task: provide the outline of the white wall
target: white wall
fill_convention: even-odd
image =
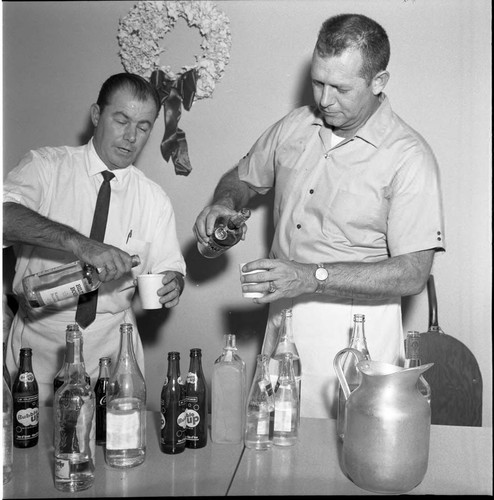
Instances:
[[[187,286],[179,306],[168,313],[142,315],[141,331],[146,351],[146,370],[150,407],[157,410],[168,350],[182,352],[182,373],[188,368],[188,354],[190,347],[203,347],[204,372],[209,380],[212,364],[221,351],[223,333],[237,333],[240,353],[246,360],[250,379],[263,334],[267,310],[240,297],[237,263],[266,255],[269,241],[269,204],[259,204],[250,220],[247,240],[228,252],[224,259],[205,261],[196,252],[191,230],[197,214],[207,202],[221,174],[238,160],[266,127],[297,105],[308,103],[306,68],[321,24],[329,15],[345,12],[360,12],[376,19],[387,31],[391,41],[390,82],[386,91],[395,110],[430,142],[440,163],[445,212],[447,252],[438,256],[433,267],[439,305],[439,322],[444,331],[461,340],[476,354],[484,377],[484,425],[492,425],[491,283],[491,8],[489,0],[320,0],[226,1],[215,2],[230,17],[233,40],[231,61],[212,98],[196,102],[189,113],[183,112],[180,126],[186,131],[193,170],[188,177],[175,176],[172,164],[166,164],[158,151],[164,128],[161,116],[138,165],[147,175],[163,186],[173,201],[177,217],[179,237],[188,266]],[[116,37],[119,18],[125,16],[134,2],[3,2],[4,174],[13,167],[25,151],[45,145],[80,144],[87,136],[89,105],[94,101],[102,81],[111,74],[122,71]],[[174,67],[192,63],[194,53],[199,53],[200,35],[181,20],[164,41]],[[405,329],[426,331],[429,323],[426,291],[406,301]]]

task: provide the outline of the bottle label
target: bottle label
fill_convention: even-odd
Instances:
[[[33,373],[31,372],[24,372],[19,375],[19,380],[24,383],[29,383],[34,382],[35,378]]]
[[[56,458],[55,461],[55,477],[59,479],[69,479],[70,477],[70,461],[66,459]]]
[[[275,410],[274,430],[280,432],[290,432],[292,429],[292,406],[291,402],[283,402],[276,403]]]
[[[140,415],[139,411],[134,411],[123,415],[117,415],[111,412],[107,412],[107,437],[106,445],[107,449],[115,450],[120,449],[135,449],[140,447]]]
[[[39,296],[38,298],[42,305],[48,305],[54,303],[58,301],[77,296],[83,294],[87,291],[85,286],[83,280],[78,280],[73,282],[55,287],[47,290],[42,290],[38,291]]]
[[[197,374],[192,372],[188,372],[186,380],[187,383],[193,384],[195,385],[198,379],[198,378]]]
[[[186,411],[183,411],[177,418],[177,425],[182,428],[185,429],[187,425],[187,416]]]
[[[38,424],[39,414],[39,409],[36,407],[32,408],[28,408],[19,410],[16,414],[17,423],[25,427],[35,426]]]
[[[269,435],[269,419],[262,419],[257,421],[257,429],[256,433],[263,436],[265,435]]]
[[[187,409],[185,419],[186,417],[186,427],[190,429],[194,428],[200,423],[201,419],[201,418],[198,412],[193,409]]]

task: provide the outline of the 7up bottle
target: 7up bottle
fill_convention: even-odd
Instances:
[[[190,349],[190,364],[186,382],[186,447],[195,449],[204,447],[207,443],[207,386],[202,368],[201,359],[201,349],[197,348]]]
[[[177,454],[184,451],[186,442],[186,411],[185,386],[180,375],[180,353],[172,351],[168,353],[168,369],[161,393],[161,417],[160,448],[163,453],[170,454]]]

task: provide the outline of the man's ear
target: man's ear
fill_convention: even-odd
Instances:
[[[100,116],[100,109],[98,104],[92,104],[90,108],[90,114],[92,123],[95,128],[98,124]]]
[[[378,95],[383,91],[389,80],[390,76],[388,72],[384,70],[376,74],[373,79],[371,83],[372,89],[372,91],[374,95]]]

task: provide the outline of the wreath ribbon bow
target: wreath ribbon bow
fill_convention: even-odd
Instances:
[[[163,158],[168,162],[171,156],[174,165],[176,175],[188,175],[192,169],[189,158],[185,132],[177,126],[180,119],[182,105],[185,110],[189,111],[193,103],[196,91],[197,75],[195,67],[182,74],[175,80],[166,77],[165,73],[161,70],[155,70],[151,75],[150,80],[157,90],[164,109],[165,132],[160,147]]]

